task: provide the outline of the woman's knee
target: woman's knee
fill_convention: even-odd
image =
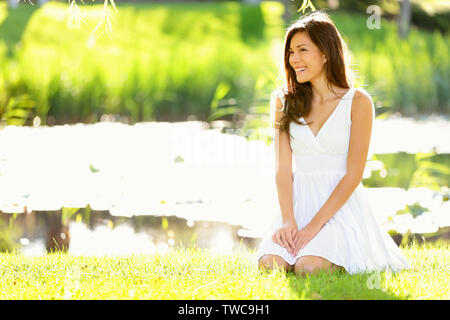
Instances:
[[[284,269],[286,271],[290,271],[291,267],[284,259],[277,255],[272,255],[268,254],[263,256],[259,259],[259,266],[260,268],[269,269],[273,269],[277,267]]]
[[[296,274],[304,275],[307,274],[314,274],[322,270],[326,270],[330,269],[332,264],[327,260],[323,258],[319,257],[309,256],[303,256],[305,257],[300,257],[296,262],[294,266],[294,270]]]

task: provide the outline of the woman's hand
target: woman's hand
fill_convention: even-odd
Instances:
[[[294,236],[298,230],[298,228],[296,222],[292,220],[288,220],[290,221],[285,222],[281,228],[275,232],[272,238],[273,241],[283,247],[287,249],[289,253],[293,254],[294,252],[295,245],[294,244]]]
[[[302,229],[296,232],[296,233],[293,240],[294,242],[294,255],[297,255],[300,249],[304,248],[319,232],[322,228],[316,224],[311,223],[307,225]]]

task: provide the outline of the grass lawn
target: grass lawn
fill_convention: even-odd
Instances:
[[[238,250],[232,255],[217,255],[205,250],[193,248],[179,248],[164,254],[118,256],[114,257],[76,256],[65,254],[52,254],[34,257],[26,256],[16,253],[0,253],[0,299],[209,299],[416,299],[449,299],[450,269],[450,252],[448,243],[419,245],[415,244],[401,248],[413,269],[394,274],[389,272],[351,275],[343,273],[330,275],[325,273],[314,276],[302,277],[280,271],[264,272],[257,269],[254,251]]]

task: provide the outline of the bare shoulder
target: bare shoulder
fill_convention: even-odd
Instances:
[[[273,91],[272,96],[272,100],[276,102],[275,103],[278,109],[279,109],[284,106],[284,93],[282,89],[283,88],[277,88]]]
[[[366,90],[359,88],[358,87],[355,91],[352,104],[352,110],[351,114],[352,122],[354,119],[361,118],[365,118],[370,117],[370,119],[373,115],[373,101],[371,97],[367,92]]]
[[[276,96],[275,99],[275,107],[279,110],[283,109],[284,106],[280,97],[278,96]]]
[[[282,97],[280,91],[276,90],[273,94],[272,98],[271,107],[271,113],[272,113],[274,117],[274,121],[279,122],[286,112],[284,102],[283,104]]]

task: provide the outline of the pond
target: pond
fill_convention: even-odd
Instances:
[[[145,253],[164,252],[178,246],[188,247],[193,246],[210,250],[217,253],[230,253],[238,247],[255,249],[259,242],[259,238],[246,237],[241,227],[222,222],[206,221],[194,221],[172,216],[146,216],[120,217],[112,216],[108,211],[93,211],[83,207],[79,212],[70,219],[67,224],[62,225],[60,212],[41,211],[16,215],[11,230],[21,252],[26,255],[39,255],[56,250],[63,249],[74,255],[119,255]],[[10,214],[0,213],[0,226],[6,226],[11,218]]]
[[[45,252],[49,226],[65,220],[64,226],[70,235],[69,251],[73,253],[89,252],[93,254],[156,250],[165,250],[181,242],[185,245],[193,243],[205,248],[217,248],[225,253],[241,243],[254,249],[267,226],[271,223],[277,204],[276,190],[273,175],[273,149],[260,141],[248,141],[245,137],[235,134],[225,134],[221,130],[205,129],[205,123],[194,121],[174,123],[163,122],[139,123],[132,126],[120,123],[103,122],[90,125],[83,124],[46,127],[7,127],[0,132],[0,210],[4,228],[13,213],[17,213],[14,224],[24,224],[17,233],[24,252],[33,253]],[[395,118],[376,122],[371,150],[363,181],[377,219],[387,229],[403,233],[409,230],[420,233],[433,232],[450,225],[448,193],[450,148],[447,137],[450,133],[450,121],[439,119],[417,121],[410,119]],[[35,225],[36,232],[26,232],[25,225]]]

